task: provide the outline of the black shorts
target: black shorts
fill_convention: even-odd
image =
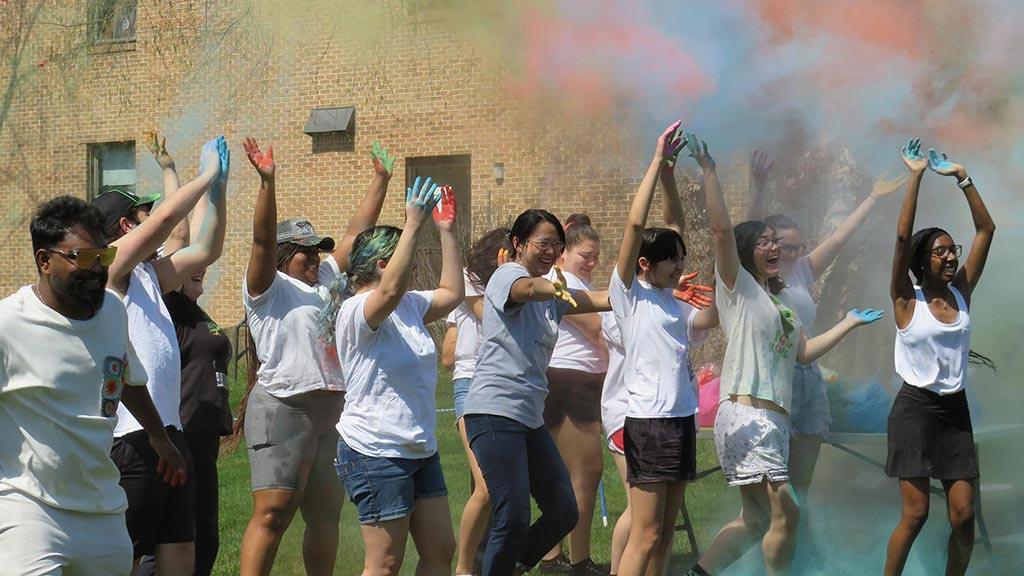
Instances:
[[[128,531],[133,543],[135,559],[153,554],[158,544],[190,542],[194,541],[196,487],[193,461],[182,432],[168,425],[167,434],[187,463],[187,483],[172,488],[157,472],[159,457],[151,447],[146,431],[136,431],[114,440],[110,456],[121,472],[120,484],[126,493],[128,501],[126,516]]]
[[[574,369],[548,368],[547,372],[548,386],[548,394],[545,400],[544,419],[545,425],[549,428],[560,426],[566,417],[578,422],[601,422],[601,396],[605,373],[591,373]]]
[[[636,418],[626,417],[625,422],[623,440],[627,471],[626,479],[629,484],[687,481],[696,480],[696,436],[695,419],[692,415],[687,417],[665,418]]]
[[[965,391],[943,395],[904,383],[894,401],[888,420],[888,451],[886,465],[886,475],[896,478],[932,478],[942,480],[968,480],[978,478],[979,472],[972,425]]]

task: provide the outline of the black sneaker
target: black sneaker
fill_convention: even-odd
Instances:
[[[579,563],[570,565],[568,572],[569,576],[609,576],[609,570],[593,562],[591,558],[589,558]]]
[[[570,564],[569,560],[564,553],[562,553],[550,560],[542,560],[538,567],[541,572],[548,574],[565,574],[570,572]]]

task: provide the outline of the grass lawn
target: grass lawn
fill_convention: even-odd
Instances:
[[[220,523],[221,545],[214,574],[226,576],[238,574],[241,538],[251,513],[250,477],[247,456],[243,445],[241,449],[222,455],[220,461]],[[728,518],[721,517],[722,509],[734,515],[739,509],[737,492],[726,490],[725,482],[720,472],[702,479],[689,487],[686,502],[701,550],[707,546],[717,530]],[[453,525],[456,536],[463,506],[469,495],[469,471],[452,412],[440,412],[438,416],[438,444],[449,492]],[[625,507],[625,494],[611,458],[605,451],[604,466],[604,481],[609,527],[603,527],[599,504],[592,525],[592,556],[597,563],[608,563],[612,526]],[[342,512],[339,548],[335,574],[353,576],[362,573],[362,543],[354,507],[347,501]],[[302,534],[305,524],[297,513],[279,551],[273,573],[281,575],[304,575],[301,551]],[[452,404],[452,386],[450,374],[442,368],[438,381],[437,402],[439,408],[450,408]],[[698,470],[705,470],[717,465],[717,458],[711,441],[698,441]],[[675,564],[680,565],[691,556],[685,532],[678,532],[674,547]],[[410,540],[401,573],[412,575],[415,570],[417,555]],[[244,382],[233,382],[232,399],[237,403],[244,390]],[[733,499],[738,501],[733,506],[726,503]],[[240,379],[245,371],[239,370]]]

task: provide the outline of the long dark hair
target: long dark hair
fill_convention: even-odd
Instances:
[[[466,259],[466,269],[469,279],[477,288],[482,289],[486,288],[490,278],[497,268],[497,254],[500,249],[512,249],[509,240],[509,229],[501,227],[487,232],[473,244]]]
[[[763,221],[746,221],[734,226],[734,234],[739,260],[744,269],[757,279],[758,273],[754,261],[755,246],[763,232],[770,227]],[[785,288],[785,283],[777,276],[767,278],[767,288],[775,296]]]
[[[546,210],[540,209],[529,209],[520,214],[516,219],[509,233],[509,240],[513,247],[517,245],[525,251],[525,245],[533,233],[540,224],[545,221],[552,224],[555,227],[560,240],[564,244],[566,240],[565,232],[562,225],[556,216]],[[514,247],[511,254],[513,260],[519,258]]]

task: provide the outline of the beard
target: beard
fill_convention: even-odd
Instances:
[[[51,287],[59,300],[70,307],[89,310],[94,313],[101,309],[104,302],[108,275],[107,268],[98,273],[87,270],[78,270],[62,281],[55,281],[51,278]]]

